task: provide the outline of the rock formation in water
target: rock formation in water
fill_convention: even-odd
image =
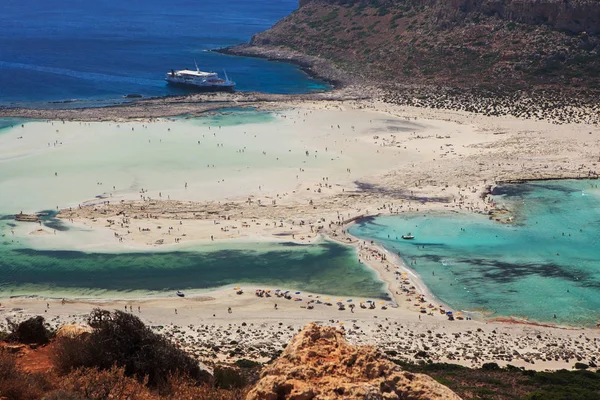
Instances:
[[[373,347],[349,345],[340,330],[330,327],[324,327],[311,323],[288,344],[283,353],[275,362],[263,370],[261,378],[248,395],[247,400],[270,400],[287,399],[294,400],[357,399],[443,399],[447,400],[460,399],[456,394],[427,375],[405,372],[397,365],[385,358]]]

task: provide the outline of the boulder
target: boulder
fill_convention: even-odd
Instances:
[[[263,370],[261,378],[247,396],[247,400],[277,400],[283,398],[293,400],[376,399],[403,399],[426,400],[437,399],[454,400],[461,399],[456,394],[427,375],[407,372],[386,358],[372,346],[354,346],[347,343],[342,332],[332,327],[324,327],[311,323],[292,339],[280,357],[272,364]]]

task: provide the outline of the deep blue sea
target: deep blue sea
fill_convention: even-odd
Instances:
[[[234,0],[169,0],[104,0],[98,1],[76,0],[1,0],[0,5],[0,105],[45,105],[49,102],[77,100],[69,105],[78,107],[122,101],[123,95],[134,93],[146,96],[158,96],[182,93],[181,89],[169,88],[163,79],[165,73],[171,69],[194,68],[194,58],[201,70],[220,72],[226,70],[229,77],[236,81],[238,90],[278,93],[301,93],[324,90],[329,86],[311,78],[292,65],[252,58],[228,56],[206,51],[249,41],[252,35],[270,27],[297,7],[297,0],[258,1]]]

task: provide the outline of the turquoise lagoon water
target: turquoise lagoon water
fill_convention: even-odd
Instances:
[[[266,111],[260,111],[253,108],[222,108],[216,111],[208,113],[199,118],[195,117],[191,118],[193,123],[198,126],[221,126],[219,127],[245,125],[266,123],[275,121],[276,119],[272,112]]]
[[[26,122],[26,120],[18,118],[8,117],[4,117],[0,118],[0,133],[3,131]]]
[[[6,235],[0,243],[0,297],[23,295],[38,295],[52,297],[107,297],[118,298],[169,293],[175,290],[205,289],[240,283],[253,283],[274,288],[302,290],[335,295],[388,298],[381,281],[377,279],[374,273],[358,263],[355,249],[331,242],[309,245],[255,243],[205,246],[183,251],[159,252],[101,253],[55,250],[36,250],[14,245]]]
[[[495,190],[493,198],[515,210],[515,225],[504,225],[490,220],[487,216],[447,212],[380,217],[363,221],[349,230],[353,235],[378,242],[390,251],[399,252],[405,263],[418,272],[430,290],[441,300],[458,310],[478,310],[490,316],[507,316],[524,317],[532,320],[579,325],[590,325],[600,320],[600,194],[597,181],[542,181],[500,187]],[[402,240],[401,235],[410,232],[416,237],[411,241]]]

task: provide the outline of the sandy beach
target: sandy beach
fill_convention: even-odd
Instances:
[[[19,222],[2,232],[6,238],[35,249],[67,249],[103,252],[180,249],[207,244],[252,241],[311,243],[329,238],[355,247],[360,261],[374,270],[386,286],[392,300],[369,309],[365,300],[348,295],[341,299],[346,310],[338,310],[337,297],[328,301],[319,293],[302,293],[297,301],[274,296],[274,287],[269,298],[256,296],[256,287],[239,283],[244,293],[239,295],[231,286],[188,296],[130,300],[68,299],[13,298],[1,300],[1,317],[21,318],[38,313],[54,323],[80,323],[93,307],[128,309],[203,359],[268,358],[308,321],[344,327],[352,343],[373,344],[384,350],[414,355],[423,350],[429,359],[477,366],[490,361],[536,369],[572,368],[577,360],[589,361],[598,356],[599,330],[562,328],[486,321],[480,318],[449,321],[439,310],[452,310],[433,297],[417,276],[395,256],[376,246],[347,235],[347,228],[360,217],[441,210],[485,214],[503,221],[511,215],[487,198],[491,186],[503,181],[557,178],[596,178],[600,127],[588,124],[557,124],[545,121],[392,105],[374,100],[297,100],[265,106],[271,113],[244,115],[229,125],[215,117],[208,122],[201,119],[169,118],[112,122],[48,121],[29,122],[0,134],[0,163],[10,167],[0,171],[0,192],[15,194],[0,198],[0,214],[34,213],[52,209],[68,230],[55,230],[38,223]],[[219,352],[211,349],[219,341]]]

